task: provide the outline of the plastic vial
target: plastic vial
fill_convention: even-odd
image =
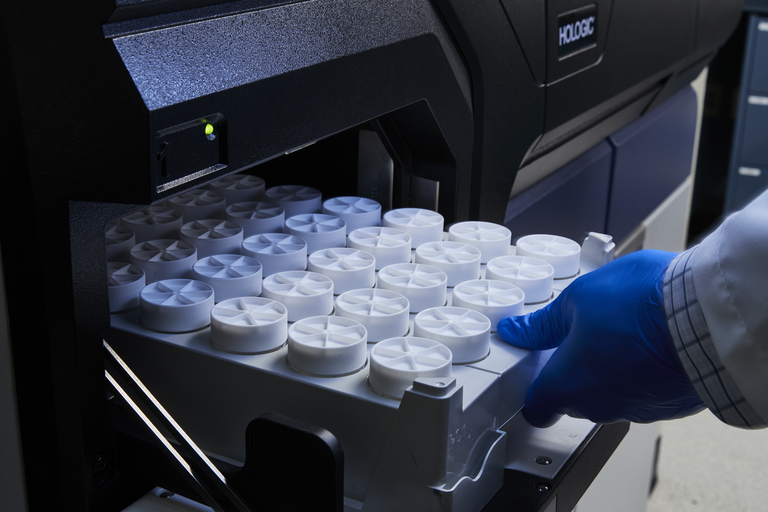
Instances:
[[[189,222],[198,220],[219,218],[223,219],[226,206],[226,199],[219,193],[211,190],[203,189],[196,189],[179,195],[172,198],[167,201],[167,205],[179,211],[183,216],[185,222]]]
[[[223,351],[238,354],[256,354],[270,352],[283,346],[287,339],[287,309],[283,304],[270,299],[258,297],[239,297],[222,301],[211,309],[211,342],[214,347]]]
[[[139,243],[130,250],[130,262],[140,267],[144,270],[148,284],[158,281],[168,279],[189,277],[193,265],[197,259],[197,251],[194,245],[182,241],[170,239],[163,239]]]
[[[444,217],[438,213],[430,210],[415,208],[402,208],[389,211],[383,215],[382,222],[382,226],[399,229],[408,233],[412,239],[412,248],[417,248],[424,243],[442,240],[443,235]]]
[[[139,243],[150,240],[177,238],[183,223],[183,217],[181,212],[168,206],[155,205],[143,208],[137,212],[126,216],[121,219],[121,224],[126,227],[130,228],[136,235],[136,243]]]
[[[491,322],[485,315],[470,309],[459,307],[438,307],[428,309],[417,314],[414,320],[414,336],[428,338],[446,345],[452,351],[454,364],[463,364],[476,362],[485,358],[490,352],[490,340]]]
[[[182,226],[179,237],[183,241],[190,243],[196,247],[198,252],[198,259],[213,255],[239,252],[243,239],[243,229],[238,223],[216,219],[205,219],[187,223]]]
[[[411,263],[411,235],[399,229],[383,227],[368,227],[357,229],[348,234],[347,247],[363,250],[369,253],[375,258],[376,270],[380,270],[389,265],[399,263]]]
[[[241,203],[232,204],[226,208],[225,215],[226,220],[239,224],[243,229],[244,239],[257,234],[267,233],[283,232],[285,220],[285,213],[282,207],[272,203],[262,202],[243,202]]]
[[[363,325],[368,330],[368,343],[374,343],[388,338],[405,336],[409,332],[410,304],[406,297],[394,291],[378,288],[371,289],[355,289],[340,294],[336,300],[336,315],[353,319]]]
[[[370,288],[374,286],[376,277],[375,270],[375,261],[372,255],[364,251],[348,248],[332,248],[330,249],[323,249],[313,252],[308,258],[308,270],[328,276],[334,282],[334,294],[340,294],[350,290],[361,288]]]
[[[262,196],[265,190],[265,181],[261,178],[245,174],[236,174],[224,177],[208,185],[208,188],[224,196],[228,205],[249,201],[258,201]]]
[[[516,244],[516,254],[520,256],[528,256],[540,259],[552,265],[555,279],[575,277],[579,272],[581,246],[576,242],[564,237],[552,235],[529,235],[519,239]]]
[[[130,250],[136,243],[134,232],[129,228],[119,225],[111,225],[106,230],[105,234],[107,261],[124,261],[128,259]]]
[[[429,265],[410,263],[404,263],[387,266],[379,271],[377,281],[379,287],[397,292],[405,296],[410,301],[410,313],[416,313],[432,307],[445,306],[447,298],[447,275],[442,271]]]
[[[486,275],[488,279],[498,280],[510,283],[522,289],[525,295],[525,304],[533,304],[543,302],[548,300],[552,297],[554,270],[550,264],[540,259],[521,256],[503,256],[491,260],[486,267]]]
[[[108,295],[110,312],[113,313],[132,309],[139,306],[139,295],[145,284],[145,275],[143,270],[138,266],[122,262],[108,262]]]
[[[294,185],[286,185],[269,188],[265,191],[264,196],[266,201],[276,204],[284,209],[286,219],[296,215],[302,214],[317,213],[321,211],[322,205],[322,195],[319,190],[309,187]]]
[[[244,240],[241,247],[241,253],[255,259],[261,263],[263,275],[265,278],[278,272],[293,270],[305,270],[307,265],[307,243],[302,239],[292,235],[280,233],[268,233],[249,237]]]
[[[299,320],[288,328],[287,360],[290,367],[299,372],[315,376],[328,377],[342,376],[357,372],[365,366],[367,355],[367,330],[359,323],[349,318],[330,316],[316,316]]]
[[[140,293],[140,320],[142,325],[149,330],[166,333],[178,333],[189,332],[201,329],[209,325],[211,310],[214,305],[214,291],[210,286],[202,282],[188,279],[170,279],[156,282],[145,286]]]
[[[491,332],[495,331],[500,320],[507,317],[522,315],[524,312],[525,294],[521,288],[510,283],[497,280],[484,279],[461,283],[454,288],[452,298],[452,305],[478,311],[487,317],[491,323]]]
[[[377,201],[367,198],[346,196],[329,199],[324,202],[322,208],[322,213],[335,216],[341,218],[347,224],[347,233],[363,227],[379,226],[381,222],[381,205]]]
[[[511,231],[504,226],[497,224],[487,222],[475,221],[459,222],[449,227],[449,240],[459,242],[473,246],[480,250],[481,254],[481,263],[485,264],[492,259],[496,257],[508,255],[511,245]]]
[[[370,355],[370,372],[368,381],[373,390],[386,397],[401,400],[405,392],[417,378],[447,378],[451,377],[452,354],[450,349],[444,345],[431,339],[412,337],[389,338],[373,346]]]
[[[203,258],[194,263],[192,271],[194,279],[207,283],[214,289],[216,302],[222,302],[233,298],[260,295],[262,290],[262,265],[256,260],[250,257],[236,254],[222,254]]]
[[[294,322],[311,316],[330,315],[333,310],[333,283],[330,278],[314,272],[300,271],[287,271],[274,274],[264,279],[262,287],[262,296],[278,301],[285,305],[288,310],[288,322]]]
[[[423,263],[440,269],[446,274],[448,279],[447,283],[448,287],[453,287],[465,281],[479,279],[481,270],[481,254],[478,248],[459,242],[428,242],[418,247],[415,252],[415,263]]]
[[[290,234],[297,236],[305,240],[307,244],[307,250],[309,254],[321,249],[346,246],[346,225],[342,219],[331,215],[319,214],[300,214],[286,219],[285,226],[285,231]]]

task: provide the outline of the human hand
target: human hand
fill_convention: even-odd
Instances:
[[[531,350],[544,350],[558,347],[529,389],[523,413],[528,422],[537,427],[552,426],[563,414],[600,423],[609,423],[626,420],[641,423],[684,417],[698,412],[705,407],[682,366],[667,326],[662,291],[664,273],[676,254],[647,250],[628,255],[577,279],[546,307],[527,315],[502,319],[497,326],[498,334],[508,343]]]

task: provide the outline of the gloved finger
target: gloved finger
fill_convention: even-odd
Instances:
[[[526,315],[504,318],[497,324],[497,332],[504,341],[513,345],[530,350],[545,350],[558,347],[570,330],[571,320],[570,315],[563,314],[561,306],[561,296],[546,307]]]
[[[559,412],[557,406],[553,407],[556,403],[550,395],[547,378],[540,375],[532,384],[528,391],[524,408],[522,410],[523,415],[527,422],[533,426],[540,428],[549,428],[562,418],[563,414]]]

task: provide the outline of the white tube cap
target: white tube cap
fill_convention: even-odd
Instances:
[[[294,270],[305,270],[307,265],[307,244],[303,239],[288,234],[278,233],[267,233],[249,237],[242,242],[241,253],[255,259],[261,263],[263,276],[265,278],[278,272]]]
[[[348,233],[358,228],[373,226],[379,226],[381,222],[381,205],[377,201],[367,198],[346,196],[328,199],[323,204],[322,209],[322,213],[339,217],[346,223]]]
[[[106,229],[105,236],[107,261],[126,261],[129,257],[129,253],[131,248],[136,245],[135,237],[135,233],[130,229],[121,225],[111,225]]]
[[[222,301],[211,309],[211,342],[214,347],[220,350],[237,354],[258,354],[272,351],[284,345],[287,339],[287,309],[280,303],[270,299],[258,297],[239,297]]]
[[[179,211],[183,216],[184,222],[189,222],[197,220],[217,218],[223,218],[226,206],[226,199],[220,193],[206,189],[196,189],[181,194],[172,198],[167,201],[167,205]]]
[[[308,257],[308,270],[328,276],[334,282],[334,294],[340,294],[353,289],[374,287],[375,281],[375,261],[372,255],[364,251],[348,248],[333,248],[317,250]]]
[[[447,275],[439,269],[428,265],[412,263],[403,263],[387,266],[379,271],[377,281],[378,287],[397,292],[406,297],[410,303],[410,312],[415,313],[432,307],[445,306],[447,297]]]
[[[397,263],[409,263],[411,259],[411,235],[399,229],[383,227],[366,227],[353,230],[347,238],[347,247],[363,250],[369,253],[375,258],[376,270],[380,270],[389,265]]]
[[[577,242],[561,236],[536,234],[522,237],[516,242],[516,254],[520,256],[528,256],[540,259],[552,265],[555,279],[575,277],[579,272],[581,247]]]
[[[297,236],[305,240],[307,244],[307,250],[309,254],[321,249],[346,246],[346,225],[342,219],[331,215],[319,214],[300,214],[286,219],[285,226],[285,232]]]
[[[243,241],[243,229],[238,223],[216,219],[205,219],[187,223],[182,226],[179,237],[182,240],[190,243],[196,247],[198,252],[198,259],[213,255],[229,253],[238,253]]]
[[[519,256],[503,256],[491,260],[486,267],[486,278],[511,283],[524,291],[526,304],[533,304],[549,300],[552,296],[554,269],[548,262],[534,258]]]
[[[418,247],[415,252],[415,262],[430,265],[443,271],[447,276],[447,287],[453,287],[465,281],[479,279],[481,270],[481,254],[478,248],[459,242],[444,242],[428,242]]]
[[[449,240],[464,243],[473,246],[480,250],[481,254],[481,263],[485,264],[492,259],[496,257],[508,255],[511,243],[511,231],[504,226],[492,223],[479,221],[469,221],[457,223],[449,227]]]
[[[279,301],[288,308],[288,322],[294,322],[311,316],[330,315],[333,310],[333,283],[330,278],[314,272],[300,271],[287,271],[274,274],[264,279],[262,287],[262,296],[268,298]]]
[[[207,283],[214,289],[216,302],[219,303],[233,298],[260,295],[262,290],[262,266],[258,261],[250,257],[236,254],[222,254],[203,258],[194,263],[192,271],[194,279]]]
[[[136,235],[136,243],[139,243],[150,240],[177,238],[183,223],[183,217],[181,212],[168,206],[156,205],[143,208],[137,212],[126,216],[121,219],[121,224],[126,227],[130,228]]]
[[[435,241],[441,241],[443,236],[444,217],[438,213],[430,210],[415,208],[402,208],[389,211],[383,215],[382,222],[383,226],[399,229],[406,232],[412,236],[412,248],[416,248],[425,243]]]
[[[240,203],[232,204],[226,208],[225,216],[226,220],[239,224],[243,229],[244,238],[263,233],[278,233],[283,232],[285,219],[285,213],[282,207],[272,203],[262,202],[244,202]]]
[[[417,314],[414,320],[414,336],[428,338],[439,342],[447,346],[453,354],[453,364],[463,364],[476,362],[485,358],[489,353],[491,324],[489,319],[484,315],[476,311],[460,307],[439,307],[428,309]]]
[[[500,320],[507,317],[522,315],[524,311],[525,295],[522,289],[508,282],[496,280],[483,279],[461,283],[454,288],[452,298],[452,305],[478,311],[487,317],[491,323],[491,332],[495,331]]]
[[[110,312],[113,313],[128,310],[139,306],[139,295],[145,284],[145,275],[143,270],[136,265],[122,262],[108,262],[108,296]]]
[[[147,284],[166,279],[183,278],[189,277],[194,263],[197,259],[197,251],[194,245],[183,241],[168,239],[162,239],[139,243],[130,250],[130,262],[140,267],[145,271]]]
[[[387,338],[371,348],[369,383],[373,390],[384,396],[400,400],[406,391],[417,378],[447,378],[451,377],[452,354],[449,348],[442,344],[430,339],[414,337]]]
[[[299,372],[315,376],[330,377],[347,375],[358,371],[365,366],[367,354],[367,336],[366,329],[360,323],[348,318],[332,316],[316,316],[302,319],[291,325],[288,332],[287,361],[291,368]]]
[[[353,319],[362,324],[368,330],[368,342],[373,343],[394,337],[400,337],[406,335],[409,329],[410,304],[407,298],[401,294],[390,290],[377,288],[375,289],[357,289],[348,291],[339,295],[336,300],[336,315]]]
[[[249,201],[258,201],[265,191],[265,181],[261,178],[245,174],[236,174],[224,177],[208,185],[208,188],[224,196],[228,205]]]
[[[309,187],[293,185],[285,185],[283,186],[278,186],[267,189],[264,194],[266,201],[276,204],[284,209],[286,219],[296,215],[302,214],[317,213],[321,211],[322,205],[322,195],[319,190]]]
[[[169,279],[147,285],[140,293],[140,320],[142,325],[149,330],[167,333],[179,333],[195,331],[203,328],[210,324],[210,314],[214,304],[214,291],[210,286],[202,282],[188,279]]]

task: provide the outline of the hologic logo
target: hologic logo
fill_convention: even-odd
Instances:
[[[562,14],[558,18],[558,57],[567,56],[597,44],[597,8],[596,3],[582,8]]]

